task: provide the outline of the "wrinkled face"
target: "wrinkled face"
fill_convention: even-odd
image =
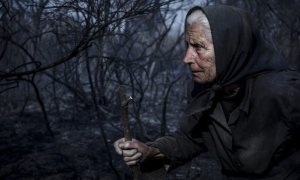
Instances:
[[[216,67],[215,60],[214,49],[212,41],[211,36],[206,36],[204,27],[198,23],[194,23],[190,25],[187,25],[185,31],[186,51],[185,56],[183,62],[188,65],[192,74],[194,81],[202,84],[212,82],[216,79]],[[208,33],[212,33],[209,30]]]

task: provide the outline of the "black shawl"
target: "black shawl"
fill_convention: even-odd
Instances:
[[[248,78],[256,76],[260,74],[288,69],[288,65],[276,51],[268,47],[259,32],[256,28],[249,13],[240,9],[229,6],[221,5],[216,6],[196,7],[192,8],[188,13],[187,16],[196,10],[202,10],[208,19],[210,25],[212,36],[215,53],[216,68],[217,74],[215,83],[202,85],[202,84],[195,83],[191,94],[192,98],[197,99],[197,104],[193,104],[192,100],[191,105],[198,108],[188,108],[190,112],[186,112],[189,114],[196,112],[202,112],[211,108],[216,98],[215,99],[217,93],[222,91],[226,86],[244,81]]]

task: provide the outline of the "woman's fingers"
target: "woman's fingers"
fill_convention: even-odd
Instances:
[[[142,158],[142,153],[140,152],[135,153],[133,156],[127,157],[125,157],[123,158],[126,164],[129,165],[134,165],[138,163]]]
[[[123,156],[126,157],[130,157],[134,156],[137,152],[137,150],[135,149],[130,149],[128,150],[123,150],[122,153],[123,151]]]
[[[123,159],[127,165],[134,165],[143,160],[143,156],[145,159],[148,153],[149,155],[149,147],[145,144],[135,139],[133,139],[130,141],[125,141],[124,137],[114,142],[114,144],[115,150],[118,154],[123,156]]]

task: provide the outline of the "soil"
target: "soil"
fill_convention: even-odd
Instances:
[[[51,126],[54,134],[54,138],[49,135],[43,122],[43,117],[41,113],[36,112],[17,116],[2,117],[0,129],[0,179],[5,180],[34,180],[38,179],[45,180],[71,180],[75,179],[102,180],[125,179],[132,179],[129,168],[123,162],[120,156],[115,153],[112,145],[114,141],[122,136],[121,130],[109,125],[104,126],[106,130],[108,148],[106,147],[96,122],[83,123],[77,122],[75,123],[71,120],[65,120],[59,119],[60,123],[52,123]],[[169,173],[164,179],[176,179],[180,180],[189,179],[204,179],[215,180],[220,179],[220,169],[215,161],[207,154],[202,154],[191,162]],[[154,129],[150,132],[155,132],[155,127],[147,126]],[[156,180],[163,178],[155,177]]]

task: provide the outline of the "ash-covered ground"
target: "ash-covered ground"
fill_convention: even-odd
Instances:
[[[71,119],[58,119],[51,124],[54,134],[54,138],[47,133],[43,120],[42,114],[38,112],[32,112],[30,113],[25,113],[20,116],[15,115],[2,117],[0,129],[0,179],[7,180],[11,180],[15,179],[26,180],[37,179],[46,180],[91,179],[89,180],[122,179],[131,179],[129,168],[123,162],[120,156],[115,153],[112,145],[114,141],[122,136],[122,131],[118,128],[118,124],[106,123],[104,127],[107,139],[106,140],[108,147],[106,146],[97,121],[86,123],[86,121],[89,117],[89,112],[83,112],[79,114],[81,120],[75,122]],[[220,169],[216,162],[207,154],[203,154],[196,158],[191,162],[169,173],[164,179],[176,179],[180,180],[189,179],[202,179],[217,180],[221,179],[220,174]],[[149,137],[157,136],[157,124],[149,122],[144,124],[146,126]]]

